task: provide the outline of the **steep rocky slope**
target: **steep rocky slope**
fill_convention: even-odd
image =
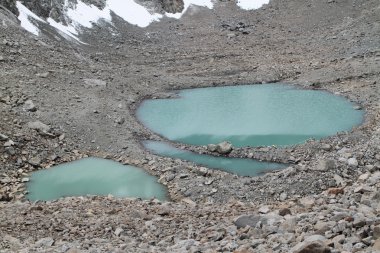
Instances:
[[[0,7],[0,252],[34,251],[41,252],[165,251],[170,252],[311,252],[363,252],[375,252],[380,249],[379,230],[380,102],[380,6],[377,0],[346,0],[324,1],[273,0],[268,6],[256,11],[243,11],[232,1],[217,1],[213,9],[193,7],[179,20],[165,17],[145,28],[139,28],[114,15],[109,23],[100,22],[89,28],[83,28],[78,35],[83,44],[67,39],[49,27],[41,27],[42,33],[37,37],[21,29],[15,16]],[[292,162],[288,169],[254,178],[246,178],[202,168],[186,162],[151,155],[140,146],[141,139],[162,139],[140,125],[133,112],[144,97],[169,97],[172,89],[264,82],[272,81],[290,82],[309,88],[336,92],[361,105],[367,114],[364,124],[350,132],[288,148],[237,148],[229,155]],[[120,200],[109,197],[68,198],[52,202],[30,203],[24,199],[25,187],[29,172],[88,155],[94,155],[140,166],[160,178],[160,182],[168,186],[173,201],[169,203],[135,200]],[[0,4],[6,4],[15,13],[10,1],[3,0]],[[203,147],[185,147],[206,153]],[[121,116],[126,123],[116,123]]]

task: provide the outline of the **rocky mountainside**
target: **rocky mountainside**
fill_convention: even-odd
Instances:
[[[67,13],[63,11],[64,2],[74,5],[75,1],[56,1],[49,7],[46,1],[22,1],[41,21],[26,15],[28,20],[40,30],[37,36],[20,26],[15,1],[0,0],[0,136],[0,252],[266,252],[380,252],[380,200],[379,195],[380,181],[380,4],[378,0],[336,0],[332,1],[310,0],[273,0],[261,9],[248,11],[241,8],[233,1],[214,1],[212,8],[192,5],[179,19],[167,14],[141,28],[115,14],[105,21],[98,20],[87,27],[78,25],[75,36],[80,42],[63,36],[61,31],[47,23],[47,17],[56,19],[61,25],[68,24]],[[357,109],[365,111],[365,120],[361,126],[319,141],[311,140],[304,144],[291,147],[234,148],[229,156],[290,163],[287,169],[252,178],[238,176],[198,166],[188,162],[154,155],[143,149],[140,142],[145,139],[163,140],[139,123],[135,116],[136,107],[147,97],[171,97],[175,89],[284,81],[308,89],[322,89],[342,96],[360,105]],[[33,203],[26,200],[26,183],[31,179],[28,173],[87,156],[97,156],[137,166],[158,177],[160,182],[168,187],[171,201],[162,203],[156,200],[123,199],[91,196]],[[139,1],[146,9],[157,8],[157,14],[187,7],[186,1],[171,9],[161,6],[170,2]],[[201,153],[210,153],[205,147],[179,145],[183,148]],[[98,10],[104,9],[104,1],[81,1],[96,5]]]
[[[58,22],[60,22],[67,25],[67,20],[65,20],[65,13],[68,8],[75,6],[78,2],[77,0],[67,0],[69,1],[61,0],[21,0],[20,2],[38,16],[44,18],[51,18]],[[160,13],[164,12],[173,13],[180,13],[184,8],[184,4],[183,0],[141,0],[137,2],[144,6],[149,7],[152,11]],[[0,4],[18,16],[19,12],[16,6],[16,0],[0,0]],[[84,4],[93,5],[100,9],[104,9],[106,5],[106,0],[83,0]]]

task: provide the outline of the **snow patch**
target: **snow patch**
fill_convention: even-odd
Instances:
[[[191,5],[194,5],[206,7],[210,9],[211,9],[213,8],[213,4],[211,0],[184,0],[184,8],[182,12],[180,13],[176,13],[174,14],[170,13],[166,13],[165,16],[173,18],[180,19],[182,16],[187,10]]]
[[[123,19],[127,22],[136,25],[140,27],[146,27],[154,21],[158,21],[163,16],[160,14],[152,14],[144,7],[138,4],[132,0],[108,0],[106,9],[107,8]]]
[[[84,3],[80,1],[78,1],[78,2],[75,9],[68,9],[67,14],[68,17],[74,22],[75,26],[76,26],[80,25],[87,28],[91,28],[93,26],[93,22],[96,22],[101,19],[111,20],[111,16],[109,10],[101,10],[96,7],[97,6],[91,5],[87,5]]]
[[[74,39],[82,43],[77,36],[78,36],[81,27],[92,28],[94,23],[96,23],[100,20],[104,20],[108,22],[112,22],[111,11],[127,22],[140,27],[146,27],[153,22],[158,21],[165,16],[178,19],[184,14],[191,5],[203,6],[212,9],[213,5],[212,0],[184,0],[184,9],[181,13],[173,14],[168,13],[162,14],[149,12],[144,6],[140,5],[133,0],[107,0],[106,7],[102,10],[93,5],[88,5],[80,0],[73,7],[69,7],[69,2],[65,0],[64,9],[66,9],[66,16],[68,25],[64,25],[55,21],[51,18],[48,18],[46,22],[33,13],[18,1],[17,4],[20,14],[18,18],[21,22],[22,27],[35,35],[39,35],[39,30],[30,20],[31,18],[49,24],[56,29],[63,35]]]
[[[258,9],[262,7],[264,4],[268,4],[270,0],[238,0],[237,3],[238,6],[243,9],[248,10]]]
[[[39,29],[29,20],[32,19],[37,20],[45,23],[45,21],[40,18],[32,12],[25,6],[20,2],[18,0],[16,3],[17,10],[18,8],[19,14],[18,19],[20,20],[21,24],[21,25],[24,29],[37,36],[39,35]]]
[[[70,26],[66,26],[62,24],[57,22],[51,18],[48,18],[47,21],[51,26],[55,28],[64,36],[69,36],[69,37],[74,39],[82,43],[76,35],[78,35],[78,33],[74,27]]]

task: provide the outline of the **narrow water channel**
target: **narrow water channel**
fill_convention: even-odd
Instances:
[[[168,144],[162,142],[152,141],[143,142],[144,147],[153,153],[162,156],[181,159],[214,169],[217,169],[234,174],[242,176],[256,176],[263,173],[268,171],[282,169],[288,166],[287,165],[275,163],[261,162],[256,160],[250,159],[235,158],[219,157],[208,155],[203,155],[188,151],[179,149],[172,146]]]

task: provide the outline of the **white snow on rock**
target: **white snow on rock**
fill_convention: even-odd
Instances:
[[[46,22],[40,18],[28,9],[28,8],[18,1],[16,3],[16,7],[18,8],[19,14],[18,18],[20,21],[23,28],[33,34],[38,36],[39,34],[39,30],[30,20],[30,19],[34,19],[39,21],[42,22]]]
[[[165,16],[178,19],[182,17],[182,16],[187,10],[191,5],[194,5],[206,7],[210,9],[214,8],[213,7],[213,4],[211,0],[184,0],[184,8],[182,12],[180,13],[176,13],[174,14],[170,13],[166,13]]]
[[[72,26],[66,26],[62,24],[57,22],[51,18],[48,18],[47,21],[51,26],[55,28],[65,37],[67,36],[76,40],[77,41],[82,43],[76,35],[78,35],[78,33],[76,29]]]
[[[77,2],[73,7],[70,7],[68,1],[65,0],[64,9],[66,9],[66,16],[68,25],[64,25],[55,21],[51,18],[47,18],[47,23],[56,29],[65,37],[69,37],[77,41],[81,42],[78,37],[81,27],[90,28],[101,19],[107,22],[112,22],[111,12],[112,12],[127,22],[140,27],[146,27],[153,22],[158,21],[164,16],[180,19],[191,5],[203,6],[211,9],[213,6],[212,0],[184,0],[184,9],[181,13],[173,14],[167,13],[163,15],[161,14],[149,12],[146,8],[132,0],[109,0],[106,2],[106,6],[102,11],[93,5],[88,5],[79,0]],[[39,30],[34,24],[30,22],[30,18],[38,20],[42,22],[46,22],[33,13],[18,1],[17,6],[20,12],[19,19],[23,28],[36,35],[39,35]]]
[[[75,9],[70,8],[67,12],[67,17],[68,15],[69,19],[73,21],[75,26],[81,25],[82,26],[87,28],[91,28],[93,26],[93,22],[96,22],[101,19],[110,20],[111,20],[110,10],[101,10],[96,7],[97,6],[91,5],[87,5],[84,3],[80,1],[79,0],[75,8]]]
[[[270,0],[238,0],[237,3],[238,6],[243,9],[248,10],[258,9],[262,7],[264,4],[268,4]]]
[[[138,4],[132,0],[109,0],[107,3],[107,7],[109,11],[113,11],[117,15],[129,23],[141,27],[146,27],[154,21],[158,21],[163,16],[160,14],[155,14],[157,13],[152,14],[144,7]]]

